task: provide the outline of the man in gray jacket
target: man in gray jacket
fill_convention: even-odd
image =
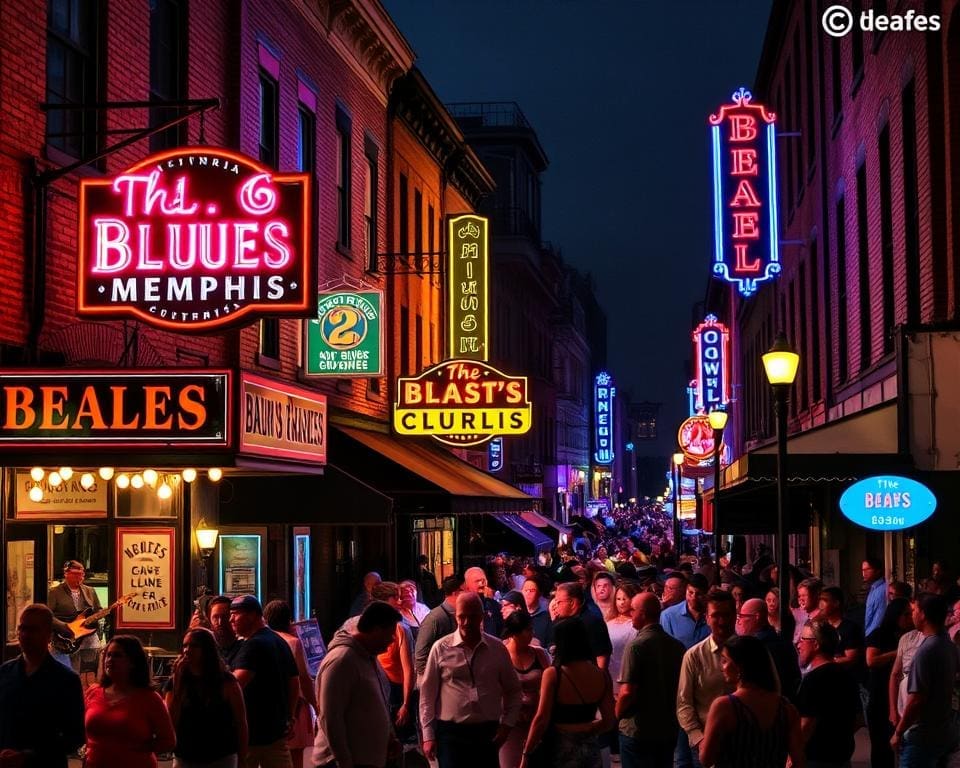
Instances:
[[[341,768],[359,768],[363,766],[385,766],[389,757],[399,755],[401,747],[394,734],[389,711],[389,682],[377,660],[377,655],[385,651],[394,638],[401,614],[387,603],[376,601],[366,607],[353,630],[338,630],[318,671],[317,682],[318,719],[313,758],[313,765]]]
[[[442,588],[444,598],[440,605],[430,611],[421,624],[416,641],[414,666],[418,682],[423,675],[429,654],[435,642],[441,638],[451,633],[456,629],[455,608],[457,597],[463,590],[465,578],[461,575],[454,575],[443,579]]]

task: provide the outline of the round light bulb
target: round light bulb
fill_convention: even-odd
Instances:
[[[173,492],[171,487],[165,482],[159,486],[157,490],[157,494],[160,499],[165,500],[171,497]]]
[[[73,473],[72,468],[68,467],[60,467],[59,473],[62,479],[66,481],[72,477]]]
[[[63,480],[61,476],[57,471],[52,471],[48,477],[48,482],[51,487],[54,488],[58,487],[62,484]]]
[[[43,490],[39,485],[35,485],[30,488],[28,495],[30,500],[38,504],[43,498]]]
[[[188,483],[192,483],[196,479],[197,475],[196,469],[192,468],[185,468],[182,472],[182,477],[184,481]]]
[[[87,472],[82,475],[80,479],[80,483],[83,488],[88,490],[94,486],[95,482],[95,476],[91,473]]]
[[[207,470],[208,477],[212,482],[216,482],[220,481],[223,475],[222,469],[217,467],[213,467]]]
[[[42,481],[45,475],[45,470],[41,467],[33,467],[30,472],[31,477],[33,481],[38,483]]]
[[[120,489],[127,489],[131,484],[130,477],[126,474],[122,473],[116,477],[116,486]]]
[[[114,468],[110,467],[101,467],[98,471],[99,475],[103,480],[108,481],[114,476]]]
[[[158,479],[158,473],[153,469],[146,469],[143,473],[143,479],[145,483],[151,487],[156,487]]]
[[[141,489],[144,485],[144,479],[142,475],[138,474],[135,474],[131,477],[130,482],[131,486],[136,489]]]

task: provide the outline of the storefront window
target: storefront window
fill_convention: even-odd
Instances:
[[[17,626],[19,613],[27,605],[34,602],[34,540],[25,541],[7,541],[7,642],[17,642]]]
[[[76,560],[83,564],[86,572],[84,584],[96,590],[101,605],[109,605],[108,588],[110,571],[109,562],[109,547],[108,528],[104,525],[91,526],[81,525],[50,525],[49,529],[50,555],[49,559],[47,591],[60,584],[63,578],[62,565],[69,560]]]
[[[179,473],[164,473],[160,472],[144,480],[144,475],[130,475],[127,482],[114,480],[116,517],[121,518],[171,518],[177,516],[182,506],[182,480]],[[127,487],[120,488],[120,482],[124,482]]]

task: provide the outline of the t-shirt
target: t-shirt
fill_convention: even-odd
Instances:
[[[623,655],[618,682],[632,684],[636,694],[632,708],[619,722],[619,732],[631,738],[647,741],[675,741],[679,727],[676,713],[676,698],[682,662],[685,651],[682,643],[669,635],[658,623],[643,628],[627,646]]]
[[[91,686],[86,693],[85,725],[87,737],[87,748],[85,765],[89,768],[113,768],[120,766],[127,768],[155,768],[158,764],[154,753],[145,749],[156,734],[158,742],[173,744],[175,740],[173,726],[163,701],[158,694],[149,689],[137,689],[113,703],[107,701],[104,689],[99,686]]]
[[[797,694],[796,705],[801,717],[815,718],[816,722],[812,736],[806,746],[806,758],[811,761],[842,763],[850,760],[855,748],[854,734],[857,726],[857,717],[862,708],[858,685],[852,676],[841,666],[831,661],[813,669],[803,677]]]
[[[247,670],[254,673],[253,678],[243,689],[249,730],[249,742],[251,746],[267,745],[277,741],[284,735],[290,715],[289,706],[289,692],[290,678],[298,678],[299,674],[292,652],[284,639],[267,627],[260,629],[244,641],[234,660],[233,670]]]
[[[945,634],[929,635],[919,647],[913,661],[908,680],[908,693],[924,693],[916,723],[907,730],[911,742],[939,747],[949,747],[956,743],[957,737],[955,725],[956,708],[954,697],[957,673],[960,668],[960,650]]]
[[[867,674],[867,689],[869,693],[869,707],[886,718],[889,706],[889,696],[888,685],[893,666],[893,661],[881,666],[868,667]],[[875,648],[880,653],[887,653],[896,650],[898,641],[897,633],[893,629],[880,626],[868,635],[865,642],[868,648]]]

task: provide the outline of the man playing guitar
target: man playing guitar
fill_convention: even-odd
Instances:
[[[76,619],[81,614],[100,611],[101,606],[95,590],[83,584],[85,569],[83,564],[75,560],[68,560],[63,567],[64,580],[61,584],[49,591],[47,603],[57,620],[66,623]],[[97,631],[85,636],[80,643],[78,652],[72,655],[71,662],[77,673],[96,672],[99,650],[102,646],[102,642]]]

